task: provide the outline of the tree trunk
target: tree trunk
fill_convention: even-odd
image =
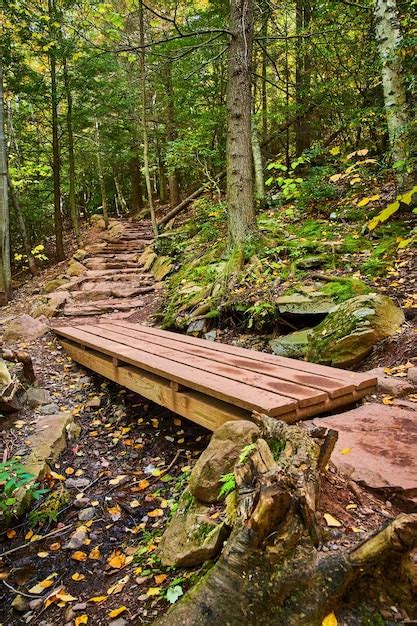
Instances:
[[[232,34],[229,49],[229,61],[227,95],[228,126],[227,149],[227,197],[229,242],[232,247],[241,247],[250,234],[255,230],[256,219],[253,192],[253,181],[251,135],[251,79],[253,36],[254,19],[253,14],[253,0],[230,0],[230,30]]]
[[[34,276],[38,275],[39,271],[34,257],[31,250],[30,240],[28,235],[23,213],[16,193],[12,182],[9,176],[7,176],[8,183],[9,187],[10,197],[18,220],[21,233],[22,237],[23,247],[28,260],[28,264],[30,273]]]
[[[142,116],[143,142],[143,152],[144,172],[151,220],[153,232],[156,238],[158,235],[158,228],[153,201],[149,164],[149,150],[146,105],[146,85],[145,62],[145,50],[144,46],[145,42],[144,29],[144,23],[143,6],[140,1],[138,8],[139,16],[139,25],[140,33],[139,42],[141,47],[139,55],[140,63],[141,102]]]
[[[99,127],[98,121],[96,119],[95,123],[96,131],[96,142],[97,150],[96,154],[98,171],[99,182],[101,195],[103,215],[106,230],[108,229],[109,223],[109,215],[105,183],[104,172],[102,163],[101,146]]]
[[[164,205],[167,200],[167,183],[161,151],[161,146],[157,130],[156,133],[156,146],[158,166],[158,181],[159,201]]]
[[[323,538],[316,519],[316,508],[320,485],[320,473],[324,470],[337,438],[331,430],[320,447],[303,427],[288,425],[275,419],[261,416],[264,438],[258,439],[250,457],[242,463],[236,464],[234,470],[236,489],[228,506],[233,504],[235,519],[230,537],[215,565],[178,603],[156,622],[156,626],[222,626],[226,624],[252,626],[320,626],[324,617],[333,611],[342,597],[357,579],[385,558],[392,558],[417,546],[417,514],[401,515],[386,528],[367,541],[352,549],[329,553],[316,549]]]
[[[310,64],[308,48],[309,44],[307,38],[299,37],[296,41],[296,77],[295,82],[296,90],[295,94],[297,107],[297,111],[301,110],[309,100],[310,82]],[[311,146],[311,139],[310,118],[307,112],[304,115],[299,117],[296,127],[296,155],[299,156]],[[305,34],[309,28],[311,20],[311,13],[310,0],[296,0],[296,34],[301,35]]]
[[[168,143],[176,140],[175,117],[174,96],[172,80],[172,62],[170,59],[165,65],[164,79],[167,102],[166,109],[166,131]],[[175,169],[168,172],[168,181],[170,197],[170,203],[171,209],[177,206],[180,202],[178,171]]]
[[[53,179],[54,219],[54,223],[57,261],[61,261],[65,259],[63,239],[63,226],[61,208],[61,192],[60,169],[61,165],[60,158],[60,151],[58,134],[59,130],[58,121],[58,98],[56,76],[56,39],[55,35],[57,18],[56,13],[55,0],[48,0],[48,10],[50,29],[50,36],[52,46],[49,51],[49,58],[51,82],[51,113],[52,123]]]
[[[393,161],[400,165],[395,170],[399,187],[403,188],[412,182],[412,176],[406,174],[406,164],[410,154],[409,135],[409,117],[407,108],[406,91],[400,54],[401,36],[396,0],[375,0],[374,13],[378,49],[382,67],[382,78],[385,110],[392,157]]]
[[[259,140],[257,128],[255,119],[252,119],[252,150],[254,167],[255,179],[255,183],[256,197],[258,201],[262,201],[265,197],[264,182],[264,176],[262,156]]]
[[[142,177],[140,165],[138,158],[132,158],[130,162],[131,186],[131,197],[132,211],[137,212],[144,208],[143,198],[142,183]]]
[[[69,79],[66,59],[64,59],[64,81],[67,105],[67,111],[66,120],[67,124],[68,144],[69,179],[69,202],[71,219],[77,244],[78,246],[80,242],[79,211],[76,203],[75,182],[75,166],[74,147],[73,124],[72,112],[73,106],[72,94]]]
[[[11,296],[12,289],[11,282],[9,227],[8,188],[8,182],[7,155],[4,124],[3,74],[2,63],[2,57],[0,53],[0,306],[6,304]]]

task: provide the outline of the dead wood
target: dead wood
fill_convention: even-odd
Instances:
[[[33,384],[36,380],[36,376],[34,371],[32,359],[28,353],[24,351],[17,350],[3,349],[0,353],[0,357],[5,360],[11,362],[17,363],[21,363],[23,367],[23,376],[27,382]]]
[[[332,553],[320,551],[322,536],[316,513],[321,473],[327,462],[336,440],[332,433],[326,437],[321,429],[314,433],[322,441],[323,449],[305,428],[294,426],[258,414],[254,417],[262,429],[263,437],[256,442],[254,451],[244,463],[235,465],[237,505],[234,525],[229,539],[215,565],[181,600],[156,622],[155,626],[254,626],[260,624],[264,626],[319,626],[326,615],[334,610],[342,597],[357,579],[387,557],[403,554],[417,545],[417,515],[401,515],[384,528],[353,549]]]

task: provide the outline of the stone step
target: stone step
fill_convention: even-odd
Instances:
[[[141,286],[135,287],[111,285],[99,285],[93,289],[75,291],[71,292],[72,299],[76,302],[95,302],[107,298],[131,298],[140,294],[149,293],[155,290],[154,285],[146,286]]]
[[[76,304],[66,307],[62,312],[63,316],[70,317],[77,316],[82,317],[87,316],[98,315],[114,311],[125,311],[140,308],[144,305],[144,301],[138,298],[125,301],[127,300],[110,299],[98,301],[89,304],[85,303]]]

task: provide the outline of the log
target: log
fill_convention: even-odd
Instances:
[[[355,581],[385,559],[399,556],[417,546],[417,514],[399,516],[385,528],[352,549],[343,548],[338,552],[325,552],[318,550],[322,539],[316,513],[323,459],[327,459],[329,450],[335,442],[335,436],[323,437],[326,444],[323,454],[319,444],[306,429],[257,414],[253,416],[263,430],[263,438],[257,440],[251,457],[235,467],[237,507],[231,535],[217,562],[201,580],[176,604],[155,622],[154,626],[259,626],[320,626],[325,616],[332,612]]]

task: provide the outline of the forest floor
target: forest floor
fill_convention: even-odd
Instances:
[[[116,626],[131,624],[150,624],[208,568],[165,568],[159,563],[157,545],[197,457],[207,445],[210,435],[207,431],[85,370],[67,357],[52,334],[48,333],[39,339],[22,341],[15,345],[28,350],[33,359],[39,387],[48,391],[57,410],[69,412],[81,428],[80,435],[53,464],[44,482],[49,491],[45,505],[38,505],[34,513],[0,534],[0,623],[6,625],[109,624]],[[319,548],[324,551],[344,549],[359,541],[397,514],[399,510],[386,496],[371,492],[338,473],[332,464],[323,480],[319,510],[320,524],[326,528],[328,540]],[[397,585],[379,586],[377,570],[373,578],[363,582],[337,613],[339,624],[351,625],[404,623],[411,615],[408,600],[399,594]],[[415,331],[411,322],[403,333],[374,350],[362,368],[390,367],[389,376],[400,379],[410,365],[409,358],[416,355]],[[410,250],[406,248],[389,262],[390,270],[374,282],[377,287],[401,301],[412,312],[416,304],[409,290],[413,262]],[[25,442],[43,409],[26,407],[2,423],[3,458],[25,453]],[[17,290],[13,302],[2,310],[1,324],[29,311],[47,283],[65,269],[62,264],[49,269]],[[249,330],[233,322],[215,327],[217,340],[264,350],[268,342],[263,332],[255,326]],[[162,290],[147,293],[144,305],[130,319],[151,324],[157,324],[155,314],[161,306]],[[366,400],[391,405],[398,401],[379,392]],[[409,410],[417,408],[415,399],[399,399]],[[324,517],[325,512],[335,519],[329,526]],[[261,283],[254,299],[263,299]],[[97,230],[92,229],[88,236],[96,239]],[[398,573],[393,565],[391,574],[394,581]]]

